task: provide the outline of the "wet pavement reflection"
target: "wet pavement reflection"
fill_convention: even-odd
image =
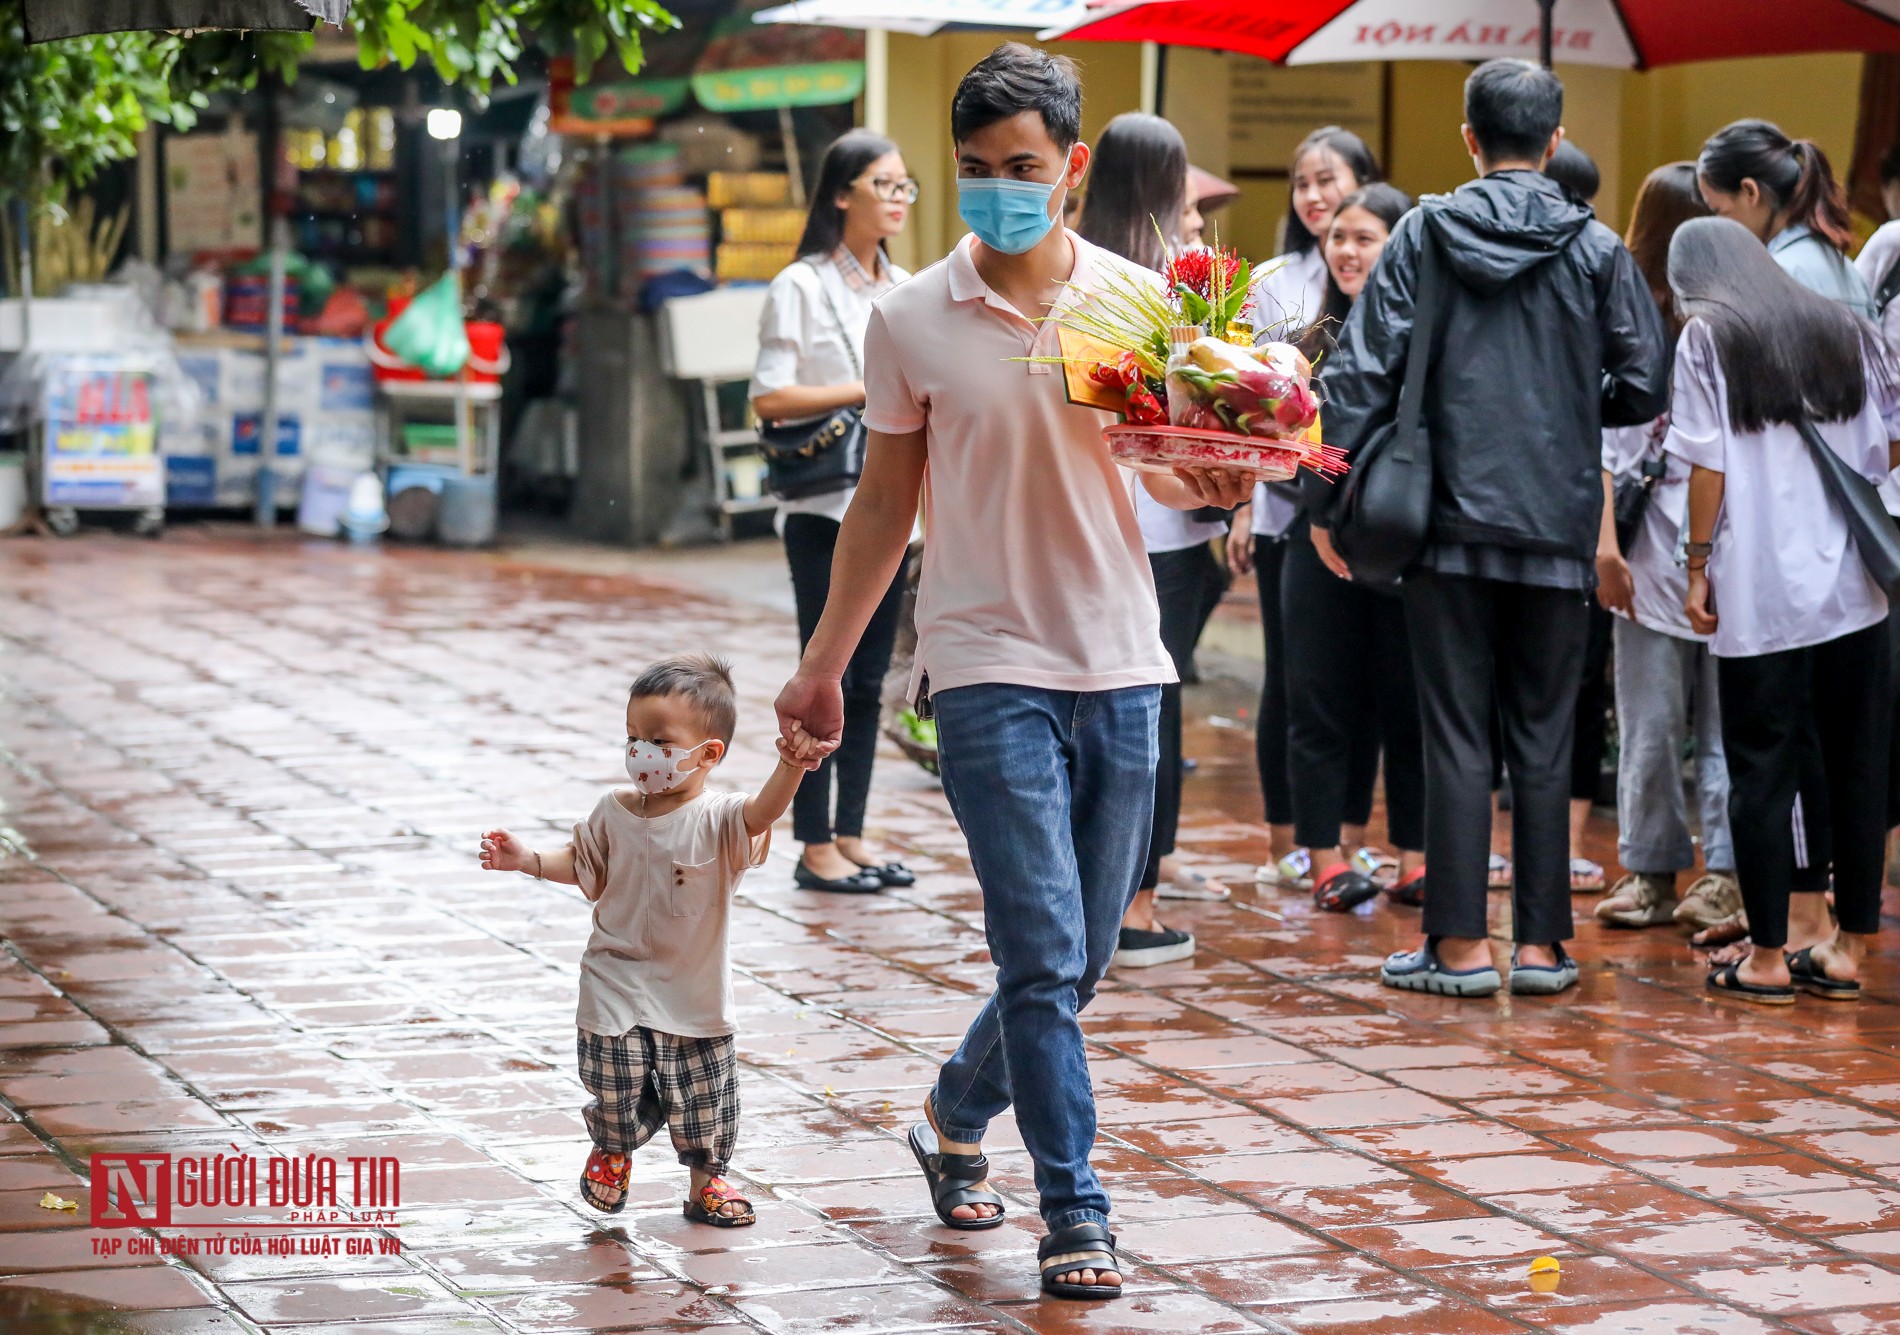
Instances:
[[[796,891],[787,831],[733,913],[744,1115],[734,1176],[759,1206],[758,1226],[729,1234],[682,1219],[683,1172],[661,1142],[636,1157],[627,1211],[602,1217],[579,1203],[573,1186],[586,1152],[570,1022],[588,909],[574,889],[479,871],[476,835],[497,822],[552,843],[617,779],[623,692],[638,666],[666,653],[715,647],[737,660],[742,729],[721,778],[751,786],[772,766],[770,699],[795,659],[795,627],[782,612],[594,561],[585,570],[497,556],[350,548],[208,530],[147,544],[109,538],[0,543],[0,1321],[6,1335],[370,1331],[383,1335],[733,1327],[786,1333],[908,1330],[1679,1333],[1900,1331],[1900,998],[1891,932],[1861,1002],[1764,1013],[1709,1000],[1683,933],[1602,930],[1578,896],[1581,987],[1557,998],[1440,999],[1381,990],[1376,962],[1417,938],[1417,912],[1378,902],[1339,916],[1251,881],[1268,848],[1254,782],[1248,692],[1218,679],[1189,689],[1184,859],[1237,885],[1233,902],[1163,904],[1201,943],[1192,962],[1114,974],[1085,1018],[1102,1129],[1097,1153],[1129,1261],[1127,1298],[1096,1307],[1037,1299],[1031,1165],[1011,1122],[998,1122],[987,1148],[1012,1218],[993,1233],[957,1234],[937,1226],[901,1135],[989,983],[980,899],[940,789],[894,751],[882,758],[870,823],[921,875],[873,900]],[[168,1256],[99,1241],[237,1233],[285,1214],[175,1201],[169,1227],[94,1229],[92,1155],[392,1157],[401,1167],[395,1219],[304,1230],[295,1250]],[[1596,815],[1587,852],[1614,863],[1614,821]],[[1508,902],[1493,896],[1494,948],[1506,957]],[[1222,612],[1245,631],[1247,597]]]

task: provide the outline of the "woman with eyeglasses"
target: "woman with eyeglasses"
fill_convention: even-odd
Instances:
[[[837,411],[863,405],[863,340],[875,298],[909,276],[885,252],[886,241],[902,232],[918,190],[895,143],[861,128],[835,139],[824,155],[796,260],[773,279],[761,318],[758,358],[748,393],[761,422],[816,425]],[[891,659],[901,605],[901,572],[874,614],[843,677],[844,727],[839,746],[820,768],[806,775],[793,802],[794,838],[803,846],[794,877],[803,889],[862,894],[915,883],[913,873],[868,845],[862,838],[881,708],[881,689]],[[780,501],[777,520],[790,567],[802,647],[817,627],[827,599],[834,548],[856,485],[844,481],[834,490]]]

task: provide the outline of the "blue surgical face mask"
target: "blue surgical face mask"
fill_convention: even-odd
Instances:
[[[985,245],[1004,254],[1023,254],[1032,248],[1046,236],[1056,221],[1049,208],[1057,184],[998,179],[958,179],[959,213],[964,222]]]

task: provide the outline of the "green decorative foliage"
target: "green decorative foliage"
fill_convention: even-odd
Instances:
[[[368,69],[390,60],[407,69],[426,56],[443,81],[465,86],[483,94],[499,79],[513,83],[516,64],[531,41],[539,40],[549,49],[574,56],[577,78],[584,82],[600,57],[613,52],[630,76],[644,63],[643,36],[677,27],[677,20],[656,0],[354,0],[351,17],[359,43],[359,60]]]

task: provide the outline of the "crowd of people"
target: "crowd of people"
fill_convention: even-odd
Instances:
[[[1420,945],[1383,963],[1386,986],[1465,998],[1574,988],[1572,892],[1606,889],[1578,842],[1603,759],[1613,656],[1622,877],[1594,906],[1603,922],[1628,929],[1687,922],[1711,950],[1710,990],[1745,1002],[1852,1001],[1878,915],[1887,832],[1896,822],[1892,590],[1900,590],[1900,387],[1885,327],[1900,283],[1900,222],[1883,227],[1852,262],[1848,209],[1824,153],[1762,121],[1737,122],[1644,181],[1621,239],[1591,212],[1597,170],[1564,136],[1561,82],[1526,61],[1492,60],[1468,78],[1462,135],[1476,178],[1418,202],[1387,182],[1369,146],[1338,126],[1315,130],[1293,156],[1282,263],[1262,267],[1249,304],[1255,339],[1296,343],[1319,368],[1324,434],[1356,471],[1411,485],[1421,523],[1392,579],[1345,487],[1312,475],[1272,486],[1225,467],[1128,474],[1102,446],[1103,412],[1072,402],[1059,364],[1062,319],[1112,290],[1154,284],[1233,188],[1190,165],[1182,136],[1161,117],[1123,114],[1084,144],[1081,83],[1070,61],[1008,43],[962,78],[949,109],[964,237],[945,260],[908,276],[885,253],[918,193],[895,143],[858,130],[825,154],[799,259],[769,289],[752,398],[769,436],[803,655],[777,702],[780,768],[755,798],[706,791],[736,729],[729,674],[712,659],[660,663],[635,682],[627,712],[629,793],[610,794],[564,849],[538,853],[499,829],[484,839],[483,865],[577,884],[597,909],[583,970],[579,1055],[594,1146],[581,1191],[603,1211],[624,1203],[628,1154],[666,1124],[692,1177],[687,1216],[721,1228],[751,1223],[752,1207],[721,1177],[737,1121],[725,907],[778,813],[792,806],[801,888],[861,895],[915,879],[863,836],[867,793],[908,554],[923,539],[910,700],[936,730],[940,774],[982,892],[997,985],[927,1095],[909,1142],[942,1225],[980,1231],[1004,1222],[981,1145],[992,1120],[1013,1107],[1041,1203],[1040,1287],[1059,1298],[1114,1298],[1122,1283],[1106,1190],[1090,1161],[1096,1116],[1079,1016],[1106,971],[1191,956],[1192,936],[1156,921],[1156,899],[1233,893],[1173,858],[1183,774],[1181,687],[1204,624],[1232,576],[1255,576],[1266,652],[1256,748],[1272,853],[1255,878],[1341,912],[1378,900],[1422,913]],[[1509,889],[1514,950],[1501,970],[1489,942],[1488,890]],[[1491,850],[1501,793],[1509,793],[1510,857]],[[1367,840],[1381,773],[1389,851]]]

